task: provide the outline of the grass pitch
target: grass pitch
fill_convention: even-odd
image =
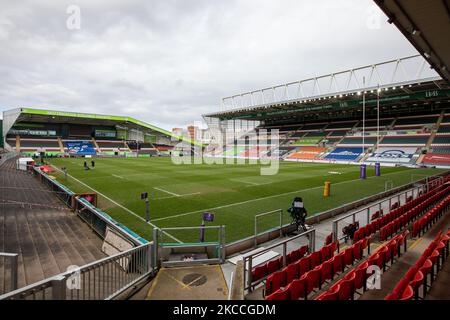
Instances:
[[[216,164],[174,165],[170,158],[95,158],[96,167],[92,170],[84,171],[83,166],[84,159],[71,158],[50,160],[58,168],[66,166],[70,177],[66,180],[61,172],[55,174],[58,180],[76,192],[90,192],[94,190],[99,193],[99,207],[116,219],[145,238],[150,239],[152,226],[145,223],[145,202],[139,199],[141,192],[148,192],[150,199],[150,223],[159,227],[199,226],[201,222],[201,213],[208,211],[215,214],[215,221],[208,225],[226,225],[226,239],[228,243],[253,235],[254,231],[254,215],[278,209],[283,209],[283,223],[289,223],[290,219],[286,211],[295,196],[301,196],[310,216],[341,205],[384,191],[386,181],[390,180],[395,187],[432,175],[437,174],[446,170],[433,169],[382,168],[382,177],[374,177],[374,167],[368,167],[367,180],[359,180],[359,166],[331,164],[281,162],[278,174],[271,176],[260,176],[260,165],[248,164]],[[278,222],[278,217],[274,215],[262,220],[260,230],[275,227]],[[331,181],[331,197],[323,198],[323,186],[325,181]],[[182,240],[199,236],[171,233],[175,237]]]

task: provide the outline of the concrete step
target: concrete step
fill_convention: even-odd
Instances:
[[[73,241],[67,237],[67,236],[64,232],[60,227],[58,221],[62,217],[57,217],[53,215],[44,212],[41,214],[41,218],[46,220],[49,225],[54,236],[57,240],[59,244],[65,252],[67,256],[71,262],[71,265],[75,265],[80,266],[85,264],[85,261],[74,246]]]
[[[56,261],[54,256],[50,248],[47,240],[44,235],[42,230],[35,216],[33,211],[29,211],[25,213],[30,227],[31,235],[33,239],[41,265],[43,269],[43,273],[45,277],[49,277],[61,272]]]
[[[44,277],[43,268],[40,262],[33,238],[31,234],[30,228],[27,221],[24,208],[16,211],[15,215],[16,217],[17,228],[21,251],[24,267],[25,273],[26,283],[33,283],[43,279]]]
[[[70,259],[65,251],[60,244],[57,238],[54,234],[52,229],[49,223],[40,215],[43,213],[38,210],[34,213],[36,220],[40,226],[42,232],[45,236],[47,242],[53,256],[58,266],[59,271],[62,272],[66,271],[68,266],[72,264]]]
[[[4,250],[9,253],[15,253],[19,254],[18,261],[18,288],[26,285],[25,271],[23,264],[23,260],[18,233],[16,219],[15,214],[15,210],[17,210],[17,206],[11,206],[7,205],[4,210],[5,232],[5,241]],[[11,267],[10,263],[7,259],[4,263],[4,269],[6,274],[8,274]],[[5,277],[5,287],[10,289],[10,279],[9,275]]]

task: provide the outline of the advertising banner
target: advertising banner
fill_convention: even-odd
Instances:
[[[94,147],[90,141],[66,141],[65,143],[69,154],[78,155],[95,155],[96,151]]]
[[[424,158],[423,159],[422,163],[427,164],[433,164],[437,165],[441,164],[446,165],[450,165],[450,154],[436,154],[430,153],[432,154],[426,154]]]
[[[324,159],[330,159],[346,161],[354,161],[361,155],[362,151],[363,151],[361,147],[338,147],[330,153],[326,156],[325,155]]]
[[[376,150],[366,161],[371,162],[380,162],[403,163],[411,163],[413,156],[416,152],[418,148],[398,147],[381,147]]]

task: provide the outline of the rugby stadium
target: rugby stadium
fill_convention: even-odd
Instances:
[[[397,1],[374,1],[414,46],[418,54],[343,70],[338,68],[326,74],[225,97],[213,112],[201,115],[212,137],[209,144],[188,135],[180,135],[124,114],[110,115],[54,110],[39,106],[16,106],[4,112],[1,122],[0,264],[0,300],[101,300],[105,299],[192,300],[442,300],[449,299],[450,180],[450,91],[448,33],[436,31],[436,21],[448,19],[443,2]],[[306,221],[300,221],[288,211],[298,200],[307,210]]]

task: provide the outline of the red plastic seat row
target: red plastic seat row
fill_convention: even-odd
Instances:
[[[428,275],[430,274],[432,280],[433,278],[434,266],[437,265],[437,271],[439,271],[439,257],[446,258],[446,250],[450,237],[447,233],[443,235],[441,231],[437,236],[424,251],[419,259],[412,268],[411,267],[397,284],[391,293],[385,297],[385,300],[402,300],[401,297],[408,296],[411,300],[412,298],[410,290],[412,290],[416,299],[419,297],[419,288],[423,286],[423,297],[426,293]]]
[[[252,282],[258,281],[275,272],[279,270],[283,267],[283,257],[281,256],[276,259],[269,261],[263,265],[257,266],[252,269]],[[306,254],[308,250],[308,245],[299,248],[290,252],[286,257],[286,262],[288,265],[297,261],[301,258]]]
[[[288,285],[295,280],[301,278],[305,274],[314,269],[322,264],[322,257],[328,257],[328,259],[334,256],[334,253],[337,249],[337,243],[335,242],[331,244],[323,247],[318,251],[314,252],[307,256],[302,257],[297,261],[288,265],[280,271],[277,271],[267,277],[265,285],[265,289],[264,293],[266,296],[273,293],[282,287]],[[267,262],[270,263],[271,261]]]
[[[331,286],[328,290],[324,292],[315,299],[317,300],[353,300],[355,292],[360,289],[366,290],[367,274],[367,270],[370,264],[366,261],[361,264],[357,267],[353,269],[349,272],[340,280]]]
[[[421,233],[426,231],[431,225],[437,221],[448,208],[450,204],[450,196],[448,196],[428,212],[422,217],[413,224],[412,229],[412,233],[413,237],[420,236]]]
[[[372,217],[372,222],[362,227],[355,231],[353,239],[354,242],[358,241],[364,237],[370,236],[379,230],[381,235],[380,239],[383,241],[405,226],[415,217],[428,205],[444,194],[447,190],[443,190],[439,193],[435,194],[434,191],[430,192],[406,203],[402,206],[395,205],[388,214],[378,217],[379,214],[378,210]],[[431,193],[435,195],[430,197]]]

